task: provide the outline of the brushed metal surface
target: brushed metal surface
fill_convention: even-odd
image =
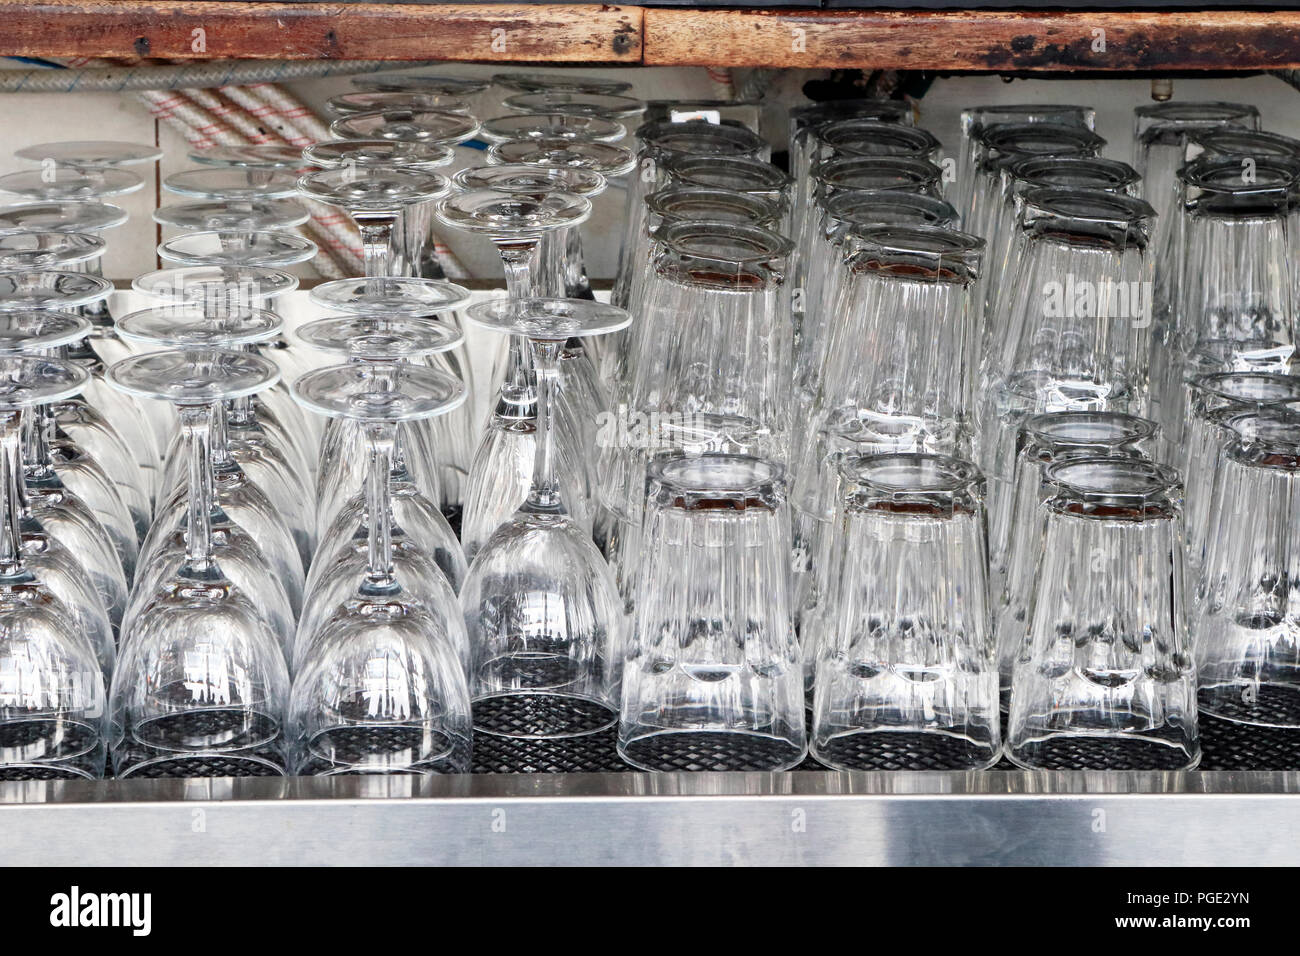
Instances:
[[[0,784],[0,859],[9,864],[72,865],[174,864],[205,865],[709,864],[1286,865],[1300,864],[1300,845],[1283,835],[1300,830],[1300,773],[1012,773],[873,773],[526,775],[411,778],[319,778]]]

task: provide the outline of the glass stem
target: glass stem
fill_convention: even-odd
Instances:
[[[390,593],[396,588],[392,552],[391,500],[390,475],[396,439],[396,422],[367,422],[365,426],[369,455],[369,469],[366,481],[366,496],[368,516],[368,569],[363,589],[369,593]]]
[[[506,242],[498,242],[497,247],[503,263],[507,297],[511,299],[527,298],[534,295],[532,271],[536,251],[540,244],[538,239],[533,238]]]
[[[211,427],[210,450],[214,470],[230,466],[232,462],[229,445],[227,428],[228,420],[228,410],[225,402],[219,402],[213,406],[210,418]]]
[[[395,213],[384,213],[354,213],[354,219],[359,229],[363,248],[364,271],[367,278],[388,278],[390,267],[391,240],[396,219]]]
[[[538,383],[536,409],[535,453],[532,479],[526,506],[529,512],[564,513],[555,466],[555,445],[553,435],[553,416],[558,374],[558,360],[562,342],[551,340],[532,340],[531,345]]]
[[[188,448],[189,457],[188,480],[188,520],[185,564],[180,573],[187,577],[209,577],[216,571],[212,550],[211,512],[213,496],[212,461],[212,423],[215,410],[213,406],[182,406],[179,411],[180,423]]]
[[[0,413],[0,491],[3,495],[3,529],[0,533],[0,576],[10,578],[24,574],[21,550],[22,545],[21,528],[23,500],[20,413],[13,408]]]
[[[27,467],[31,467],[33,479],[41,479],[49,477],[53,469],[50,451],[50,441],[53,434],[55,422],[53,408],[49,405],[42,405],[33,408],[27,417],[24,429],[25,439],[24,459]]]

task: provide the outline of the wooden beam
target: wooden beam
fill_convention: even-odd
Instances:
[[[0,55],[201,58],[371,59],[488,62],[586,63],[829,68],[846,67],[989,71],[1300,69],[1300,11],[968,11],[637,8],[598,4],[385,4],[212,2],[208,0],[0,0]]]
[[[644,12],[644,62],[648,65],[721,65],[749,67],[858,68],[1000,71],[1281,69],[1300,67],[1300,11],[1039,11],[710,10],[651,8]]]
[[[43,0],[39,2],[0,0],[0,55],[195,58],[358,59],[581,63],[640,63],[641,54],[641,9],[600,4],[384,4],[207,2],[144,0]]]

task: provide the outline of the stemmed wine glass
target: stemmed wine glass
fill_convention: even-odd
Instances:
[[[566,339],[615,332],[631,322],[624,310],[583,299],[525,298],[487,301],[469,308],[470,321],[529,340],[538,378],[535,457],[528,495],[516,513],[492,533],[474,558],[461,595],[473,655],[471,693],[476,731],[493,736],[536,738],[567,738],[599,732],[616,723],[625,617],[613,576],[585,528],[574,519],[562,488],[551,425],[561,348]]]
[[[393,274],[410,274],[412,264],[393,254],[393,234],[400,215],[408,214],[418,206],[444,196],[450,187],[446,178],[434,173],[384,167],[347,165],[303,175],[297,182],[302,194],[317,201],[344,209],[360,229],[366,276],[377,279]],[[396,251],[401,254],[415,253],[404,244]]]
[[[67,363],[30,356],[0,357],[0,501],[4,505],[0,530],[0,780],[51,780],[102,777],[105,757],[103,664],[89,635],[79,625],[77,613],[34,572],[27,559],[22,507],[21,409],[59,401],[79,391],[88,379],[85,371]]]
[[[348,140],[318,142],[303,149],[304,159],[312,165],[324,169],[353,169],[370,168],[393,169],[409,173],[428,174],[453,162],[455,155],[451,147],[430,143],[414,143],[395,140]],[[446,278],[435,251],[431,233],[433,200],[403,206],[399,213],[392,237],[392,266],[389,271],[437,279]]]
[[[522,336],[511,336],[504,380],[490,423],[472,463],[465,493],[461,537],[469,560],[498,526],[508,518],[525,498],[531,469],[535,394]],[[443,199],[438,214],[441,221],[450,226],[488,237],[497,248],[504,265],[507,295],[511,298],[527,298],[536,290],[558,294],[563,289],[556,277],[539,275],[535,263],[544,234],[579,225],[591,214],[590,200],[563,192],[525,194],[475,188]],[[569,508],[582,508],[581,500],[570,500]],[[573,475],[585,485],[585,472]],[[589,514],[583,522],[590,528]]]
[[[448,327],[460,328],[454,311],[470,298],[469,290],[445,281],[411,277],[384,278],[381,289],[372,288],[373,280],[362,278],[336,280],[315,286],[309,294],[313,304],[353,316],[383,320],[426,318]],[[441,494],[441,509],[448,514],[459,510],[464,487],[478,438],[478,426],[468,401],[449,414],[435,418],[427,425],[439,450],[437,486]],[[474,378],[463,345],[453,349],[420,355],[417,360],[451,374],[464,382],[468,393],[474,394]]]
[[[432,429],[421,427],[428,418],[401,421],[390,462],[389,488],[391,560],[410,594],[431,608],[458,608],[456,594],[466,575],[466,562],[461,547],[435,498],[423,493],[407,464],[414,457],[432,458],[433,450],[423,439]],[[363,477],[346,481],[360,491],[341,502],[335,517],[323,533],[307,584],[293,660],[298,663],[333,610],[353,593],[356,579],[369,561],[367,544],[371,522]],[[298,330],[304,339],[322,350],[346,353],[352,363],[377,368],[402,362],[417,365],[421,353],[433,354],[460,339],[460,331],[426,319],[388,316],[380,318],[349,318],[312,322]],[[332,473],[341,459],[360,462],[367,470],[364,426],[352,418],[331,417],[325,447],[332,463],[323,461],[322,474]],[[463,662],[468,671],[468,651]]]
[[[23,430],[24,470],[20,494],[23,516],[57,545],[42,551],[58,551],[74,560],[105,613],[110,650],[127,601],[128,583],[136,565],[137,545],[134,525],[111,480],[91,458],[56,431],[55,405],[34,402],[27,412]],[[33,311],[0,313],[0,353],[57,353],[84,337],[90,324],[85,318],[67,313]],[[69,489],[71,485],[85,494],[87,499]],[[100,521],[101,514],[111,520],[111,525]]]
[[[463,340],[461,329],[425,318],[393,316],[357,317],[315,320],[300,327],[295,334],[304,344],[321,351],[344,354],[353,362],[377,364],[414,361],[455,349]],[[361,489],[367,470],[364,460],[364,434],[352,418],[334,416],[325,427],[317,483],[318,525],[323,532],[333,526],[346,506]],[[399,426],[397,459],[411,484],[435,510],[441,498],[439,491],[438,436],[424,417]]]
[[[137,538],[146,531],[151,511],[151,498],[160,455],[154,437],[137,404],[102,386],[103,362],[84,341],[68,349],[66,357],[85,367],[93,376],[82,391],[85,400],[64,401],[56,407],[58,426],[104,469],[130,514]],[[0,311],[58,310],[70,311],[104,301],[112,290],[112,284],[99,277],[83,273],[30,271],[0,274]]]
[[[453,773],[469,771],[471,740],[470,708],[464,666],[467,644],[463,621],[455,604],[427,604],[394,567],[389,483],[399,423],[444,414],[465,400],[464,384],[449,375],[418,365],[354,363],[311,371],[293,384],[293,394],[307,409],[361,423],[367,435],[369,469],[366,486],[368,520],[366,565],[346,600],[332,608],[305,653],[294,684],[290,709],[296,771],[303,774],[364,773]]]
[[[111,384],[144,397],[176,404],[190,460],[185,560],[154,592],[123,634],[110,696],[111,751],[118,777],[275,776],[286,772],[285,717],[289,686],[288,673],[276,635],[251,598],[225,575],[214,552],[212,537],[212,422],[218,403],[267,388],[278,379],[278,368],[267,359],[243,351],[207,350],[153,352],[119,361],[108,371]]]
[[[209,318],[203,311],[181,306],[139,311],[120,318],[119,326],[124,338],[150,348],[167,347],[194,350],[209,348],[239,349],[276,336],[281,330],[281,319],[275,314],[258,309],[235,320]],[[212,546],[226,576],[251,599],[280,639],[286,656],[294,631],[294,609],[278,569],[252,535],[226,513],[219,494],[209,502]],[[274,457],[273,449],[232,438],[240,430],[231,426],[229,409],[223,404],[214,408],[211,445],[215,472],[223,476],[234,468],[250,478],[276,511],[291,520],[298,509],[311,520],[311,490],[302,484],[302,475],[281,458]],[[162,511],[149,536],[122,626],[128,627],[149,599],[186,559],[186,527],[182,515],[187,512],[188,463],[183,445],[177,445],[169,459],[164,502],[171,513]],[[296,541],[298,528],[290,527]]]

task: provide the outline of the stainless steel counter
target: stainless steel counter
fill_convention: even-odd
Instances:
[[[474,775],[433,778],[316,778],[0,784],[0,860],[8,864],[97,865],[154,864],[330,864],[395,865],[510,864],[1004,864],[1239,865],[1300,864],[1300,772],[1113,773],[790,773],[779,774]]]

